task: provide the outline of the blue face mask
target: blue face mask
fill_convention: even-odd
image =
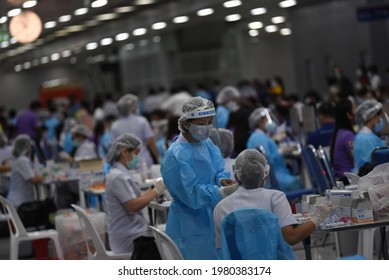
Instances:
[[[78,147],[80,146],[80,142],[76,140],[72,140],[72,145],[77,148]]]
[[[379,132],[383,129],[384,125],[383,119],[381,118],[380,117],[380,121],[376,123],[375,124],[373,130],[374,128],[374,132]]]
[[[210,125],[196,125],[192,123],[189,128],[189,130],[193,138],[199,141],[201,141],[206,140],[209,136],[211,130],[213,126],[212,124]]]
[[[129,170],[134,169],[136,169],[139,161],[139,157],[138,155],[134,155],[132,159],[133,160],[128,161],[127,163],[127,167]]]

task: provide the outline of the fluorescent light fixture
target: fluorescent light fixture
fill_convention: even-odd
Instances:
[[[67,58],[65,57],[70,57],[71,55],[71,51],[69,50],[64,50],[65,51],[62,51],[61,55],[63,56],[61,57]]]
[[[167,24],[164,22],[156,22],[158,23],[154,23],[151,28],[154,30],[158,30],[166,28]]]
[[[161,40],[160,36],[156,36],[154,37],[153,38],[153,42],[155,43],[159,43]]]
[[[80,8],[74,11],[74,15],[78,16],[83,15],[87,13],[88,13],[89,9],[87,8]]]
[[[32,61],[32,65],[34,66],[38,66],[39,64],[39,59],[35,59]]]
[[[7,41],[3,41],[3,43],[2,41],[0,45],[1,47],[2,48],[6,48],[11,44]]]
[[[13,37],[9,40],[10,44],[16,44],[18,42],[16,38]]]
[[[284,28],[280,29],[280,34],[286,36],[287,36],[292,34],[292,30],[289,28]]]
[[[26,62],[23,64],[23,68],[26,69],[32,68],[31,67],[31,62]]]
[[[135,5],[145,5],[152,4],[156,2],[155,0],[136,0],[135,3]]]
[[[128,39],[129,37],[129,33],[121,33],[119,35],[118,33],[115,37],[115,40],[118,41],[123,41]]]
[[[47,22],[44,24],[44,28],[48,29],[53,28],[57,25],[56,21],[51,21]]]
[[[50,58],[52,61],[56,61],[60,59],[60,54],[58,53],[55,53],[51,54]]]
[[[32,8],[32,7],[36,6],[37,2],[38,1],[32,0],[28,1],[27,1],[23,3],[22,7],[26,9],[28,8]]]
[[[278,31],[278,27],[275,25],[269,25],[265,27],[265,31],[269,33],[272,33]]]
[[[69,26],[64,29],[67,30],[69,32],[77,32],[81,31],[85,29],[85,26],[81,25],[72,25],[74,26]]]
[[[187,16],[178,16],[174,18],[173,17],[173,22],[177,24],[184,23],[188,21],[189,19],[189,17]]]
[[[109,45],[113,43],[113,39],[108,37],[109,38],[105,38],[100,41],[100,45],[105,46]]]
[[[198,11],[197,10],[197,15],[200,16],[206,16],[210,15],[214,13],[214,10],[211,8],[204,8],[206,9],[202,9]]]
[[[133,43],[128,43],[130,44],[125,45],[125,48],[127,51],[132,50],[133,50],[135,46]]]
[[[226,8],[231,8],[236,7],[241,5],[243,3],[239,0],[230,0],[232,1],[227,1],[223,3],[223,6]]]
[[[253,9],[249,12],[253,15],[261,15],[267,13],[267,9],[263,7],[261,7]]]
[[[41,64],[45,64],[49,62],[49,57],[45,56],[43,57],[42,57],[40,61],[41,61]]]
[[[286,20],[284,16],[278,16],[271,18],[272,23],[277,24],[279,24],[285,22]]]
[[[22,69],[22,65],[19,64],[15,66],[14,69],[15,72],[20,72]]]
[[[124,13],[131,12],[135,10],[135,7],[131,6],[122,6],[124,7],[119,7],[113,10],[117,13]]]
[[[94,8],[98,8],[106,5],[109,2],[106,0],[97,0],[93,2],[92,1],[91,7]]]
[[[145,28],[138,28],[134,30],[133,30],[132,34],[135,36],[139,36],[143,35],[147,33],[147,29]]]
[[[6,22],[7,22],[8,18],[7,16],[4,16],[0,18],[0,24],[2,24]]]
[[[225,18],[226,21],[230,22],[237,21],[241,19],[241,16],[238,14],[230,14],[232,15],[227,15]]]
[[[263,23],[259,21],[254,21],[256,22],[252,22],[248,24],[249,29],[259,29],[263,27]]]
[[[59,30],[55,32],[54,35],[54,36],[59,37],[67,36],[69,33],[69,31],[65,30]]]
[[[116,18],[119,16],[115,13],[106,13],[108,14],[103,14],[96,16],[95,17],[96,20],[102,20],[100,21],[111,20]]]
[[[140,41],[139,44],[140,46],[144,47],[148,45],[148,40],[144,39]]]
[[[285,0],[280,2],[279,1],[279,6],[282,8],[288,8],[296,5],[297,3],[297,1],[295,0]]]
[[[59,22],[67,22],[71,20],[72,16],[70,15],[62,15],[64,16],[60,16],[58,19]]]
[[[96,42],[91,42],[87,44],[86,45],[86,50],[93,50],[97,48],[98,47],[98,43]]]
[[[9,17],[13,17],[21,13],[21,9],[19,8],[15,9],[10,10],[7,14],[8,16]]]
[[[97,20],[92,20],[85,22],[85,25],[89,27],[96,26],[100,24],[101,23]]]
[[[259,35],[259,31],[255,29],[251,29],[250,31],[249,29],[249,34],[251,37],[255,37]]]

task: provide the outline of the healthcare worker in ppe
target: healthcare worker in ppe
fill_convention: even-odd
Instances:
[[[221,244],[220,233],[220,227],[224,217],[235,210],[242,208],[260,208],[267,209],[278,217],[278,221],[283,236],[286,242],[290,245],[294,245],[306,238],[314,231],[315,231],[324,220],[331,213],[331,203],[327,201],[318,206],[310,221],[302,225],[298,226],[295,218],[292,213],[288,200],[283,192],[276,190],[263,188],[264,181],[269,174],[270,167],[265,157],[258,151],[254,149],[247,149],[239,154],[235,161],[234,168],[234,176],[239,185],[238,189],[228,197],[224,199],[215,207],[214,212],[216,246],[219,248],[226,244]],[[260,231],[256,239],[262,242],[271,242],[274,240],[265,240],[261,239]],[[254,246],[251,240],[241,240],[241,242],[249,242],[246,247]],[[250,227],[246,230],[249,230],[254,227]],[[237,239],[242,237],[236,236]]]
[[[167,234],[173,239],[185,259],[218,259],[214,239],[213,208],[222,198],[236,190],[235,182],[229,179],[229,174],[224,172],[224,160],[218,147],[214,145],[208,137],[213,126],[215,111],[213,103],[206,99],[199,97],[193,97],[184,102],[182,109],[183,115],[178,122],[181,133],[171,145],[165,154],[161,167],[162,177],[173,200],[169,211],[166,230]]]
[[[160,162],[160,156],[158,151],[156,147],[156,142],[155,137],[149,122],[146,118],[137,114],[139,104],[138,97],[132,94],[126,94],[118,100],[117,104],[119,115],[119,119],[112,123],[110,130],[110,137],[111,141],[116,140],[121,134],[126,133],[130,133],[136,135],[140,140],[141,138],[143,144],[141,148],[140,155],[140,161],[145,163],[150,167],[153,163],[153,156],[156,162]]]
[[[230,177],[228,178],[234,179],[232,169],[234,159],[230,158],[230,156],[234,148],[234,141],[233,134],[230,130],[221,128],[213,128],[211,131],[209,138],[211,139],[214,144],[218,146],[221,152],[224,159],[224,166],[225,172],[229,172],[230,173]]]
[[[257,149],[262,145],[266,153],[266,156],[269,161],[270,165],[273,169],[281,191],[289,191],[301,189],[302,185],[300,179],[297,177],[292,175],[289,169],[287,168],[284,156],[279,153],[277,143],[267,134],[271,134],[275,132],[277,127],[275,120],[271,116],[270,111],[266,108],[261,107],[254,110],[249,117],[249,123],[250,127],[253,131],[247,143],[247,148],[252,149]]]
[[[238,101],[240,97],[240,92],[234,87],[230,86],[226,86],[219,92],[216,99],[216,103],[218,104],[216,111],[217,126],[220,128],[227,128],[227,127],[229,120],[230,114],[231,112],[235,112],[239,109],[239,105]]]
[[[130,170],[135,169],[137,165],[142,142],[139,138],[134,135],[129,133],[125,133],[120,136],[114,141],[109,150],[107,155],[106,160],[112,167],[106,178],[106,202],[108,218],[108,226],[109,240],[112,251],[116,253],[133,253],[132,259],[160,259],[160,257],[151,231],[148,227],[149,225],[143,216],[141,210],[157,197],[166,189],[162,179],[155,183],[154,188],[150,188],[142,194],[138,184],[132,176]]]
[[[356,108],[355,115],[356,122],[361,128],[356,135],[354,141],[354,159],[356,164],[357,172],[365,163],[370,163],[371,159],[371,154],[373,150],[377,147],[385,146],[385,144],[377,134],[381,131],[384,126],[384,120],[383,116],[387,118],[386,114],[382,112],[382,104],[374,100],[366,100]]]

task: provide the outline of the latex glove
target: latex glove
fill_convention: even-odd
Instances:
[[[238,183],[237,183],[230,185],[221,187],[219,188],[219,192],[223,198],[224,198],[230,195],[234,192],[236,191],[239,186]]]
[[[153,190],[158,194],[156,195],[161,195],[166,189],[166,187],[162,179],[158,180],[154,185],[154,187]]]
[[[332,205],[330,201],[326,201],[324,202],[318,206],[316,211],[311,219],[311,220],[315,225],[317,229],[320,225],[331,212],[332,208]]]

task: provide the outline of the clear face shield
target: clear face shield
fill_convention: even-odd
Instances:
[[[261,116],[266,118],[265,130],[268,134],[272,135],[276,134],[278,125],[278,123],[275,116],[274,116],[270,110],[266,109],[266,111],[265,109],[261,115]]]

